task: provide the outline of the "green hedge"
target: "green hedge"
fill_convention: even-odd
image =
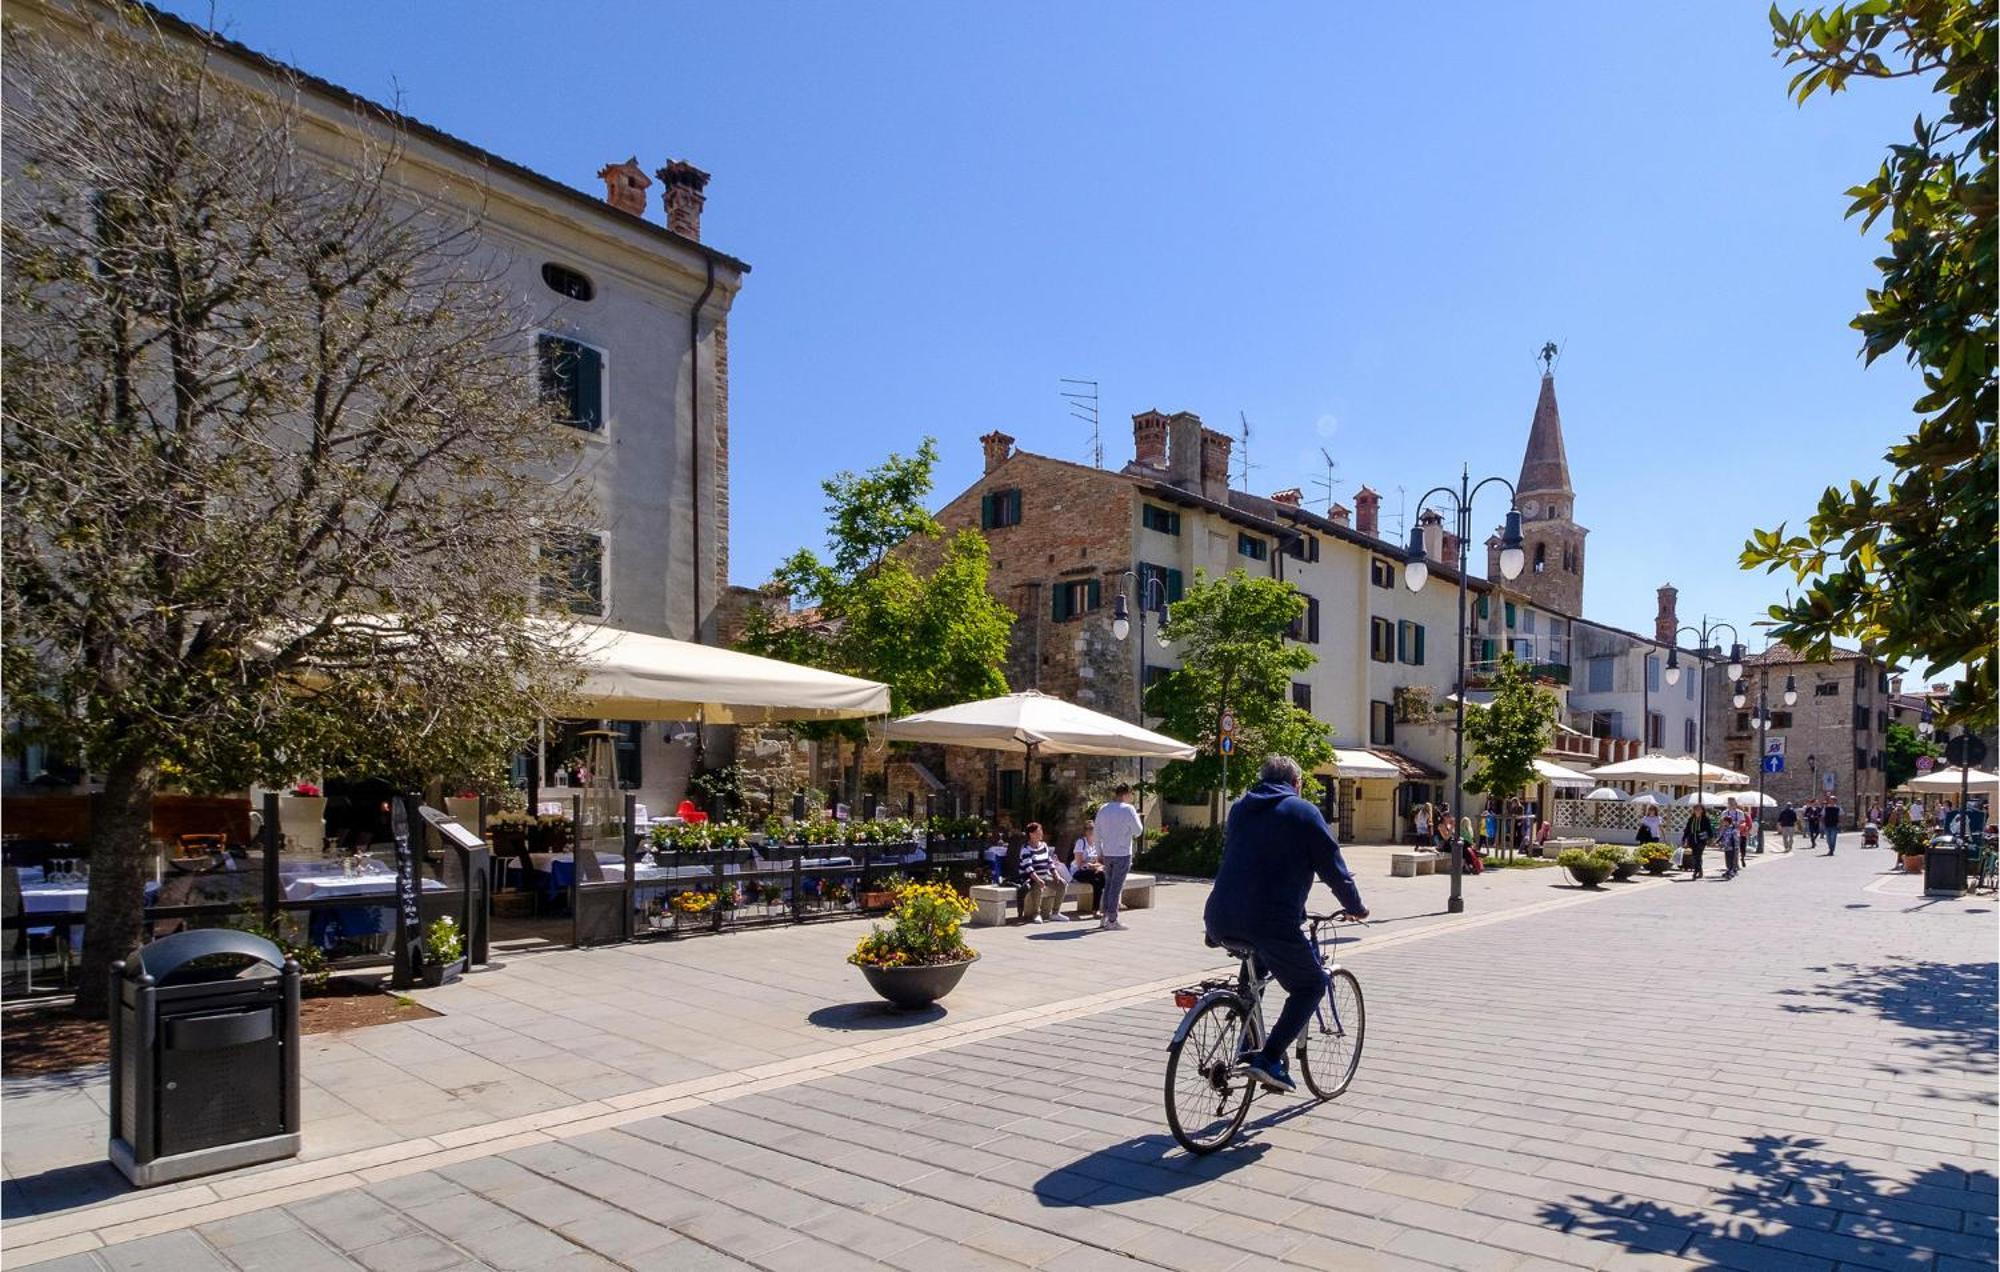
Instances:
[[[1213,878],[1219,869],[1222,853],[1222,836],[1219,829],[1212,827],[1175,827],[1149,842],[1135,859],[1135,867],[1150,873]]]

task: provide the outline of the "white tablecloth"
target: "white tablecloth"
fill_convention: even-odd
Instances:
[[[535,870],[544,873],[548,872],[552,863],[572,864],[574,858],[573,853],[530,853],[529,858]],[[622,869],[624,858],[622,854],[599,851],[596,856],[601,867],[608,868],[616,867]]]
[[[396,876],[392,873],[360,876],[334,875],[297,877],[287,882],[284,889],[286,899],[296,901],[343,897],[380,895],[386,901],[395,892]],[[439,880],[425,878],[422,882],[423,890],[443,890],[444,886]]]

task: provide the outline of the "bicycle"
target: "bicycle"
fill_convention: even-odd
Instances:
[[[1166,1116],[1175,1139],[1190,1152],[1201,1156],[1224,1147],[1238,1134],[1260,1085],[1243,1062],[1263,1046],[1262,994],[1272,977],[1256,966],[1253,950],[1233,942],[1220,942],[1223,949],[1240,960],[1235,979],[1211,979],[1175,991],[1175,1003],[1185,1012],[1169,1046],[1165,1085]],[[1328,972],[1328,988],[1294,1051],[1306,1088],[1322,1103],[1348,1090],[1359,1063],[1365,1031],[1365,1009],[1358,980],[1327,953],[1333,946],[1320,941],[1321,927],[1340,921],[1361,921],[1330,914],[1307,916],[1308,937]]]

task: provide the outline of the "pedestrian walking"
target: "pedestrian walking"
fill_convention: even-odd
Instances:
[[[1726,808],[1722,816],[1721,843],[1724,855],[1725,868],[1723,878],[1727,880],[1733,879],[1740,870],[1744,830],[1744,814],[1732,796],[1727,801]]]
[[[1428,803],[1417,805],[1414,815],[1414,826],[1416,847],[1431,847],[1432,806]]]
[[[1131,867],[1135,846],[1144,833],[1143,820],[1131,801],[1132,789],[1129,784],[1121,783],[1115,788],[1113,800],[1102,807],[1095,820],[1096,835],[1105,873],[1100,930],[1125,930],[1120,918],[1123,886]]]
[[[1821,824],[1827,845],[1827,856],[1834,855],[1836,843],[1842,820],[1842,811],[1836,799],[1829,796],[1821,814]]]
[[[1714,832],[1714,825],[1705,806],[1696,809],[1684,826],[1681,843],[1685,852],[1692,879],[1697,880],[1704,878],[1703,861],[1704,851]]]
[[[1823,811],[1821,801],[1817,797],[1807,804],[1804,816],[1808,839],[1809,848],[1817,846],[1822,830]]]
[[[1799,820],[1798,813],[1790,801],[1785,801],[1777,817],[1777,823],[1781,836],[1783,850],[1788,853],[1793,850],[1793,840]]]

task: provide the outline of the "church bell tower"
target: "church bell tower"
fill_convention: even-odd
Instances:
[[[1574,521],[1574,501],[1552,371],[1555,350],[1552,344],[1543,350],[1544,371],[1516,490],[1527,563],[1519,577],[1504,586],[1527,597],[1536,604],[1571,616],[1581,615],[1586,530]],[[1489,548],[1488,577],[1499,581],[1497,538]]]

